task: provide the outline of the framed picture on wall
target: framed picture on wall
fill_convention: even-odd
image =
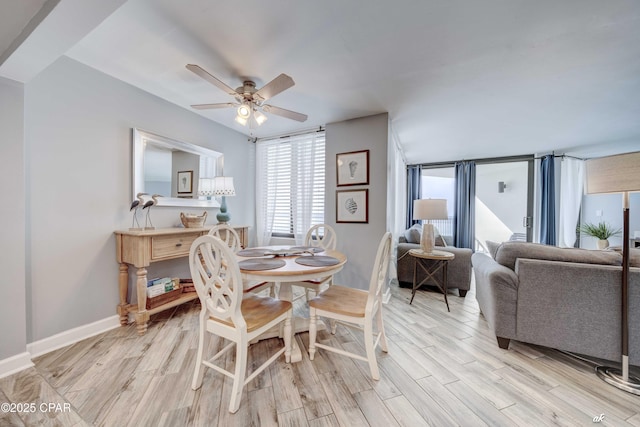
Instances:
[[[363,150],[352,152],[340,153],[336,155],[337,186],[362,185],[369,185],[369,150]]]
[[[336,190],[336,223],[368,223],[368,189],[364,189],[360,190]]]
[[[177,193],[179,194],[192,193],[192,183],[193,171],[178,171],[177,176]]]

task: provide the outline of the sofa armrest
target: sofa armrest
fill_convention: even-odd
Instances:
[[[518,288],[518,276],[510,269],[499,264],[489,256],[483,253],[474,253],[471,258],[475,275],[476,291],[476,297],[481,311],[496,335],[503,338],[516,338],[516,323]]]

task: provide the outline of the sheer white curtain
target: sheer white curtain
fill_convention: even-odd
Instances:
[[[269,178],[268,156],[269,152],[269,146],[265,143],[258,142],[256,144],[256,231],[257,245],[262,246],[269,245],[272,234],[275,210],[275,197],[269,198],[267,186]],[[272,171],[272,180],[274,171]]]
[[[258,140],[256,144],[256,223],[258,245],[268,245],[272,234],[291,235],[295,238],[296,244],[303,244],[307,231],[312,225],[324,222],[325,145],[325,132],[313,132],[305,134],[269,140]]]
[[[576,240],[576,229],[578,222],[583,193],[584,177],[584,161],[577,159],[566,157],[562,161],[561,167],[559,233],[558,246],[563,247],[573,247]]]
[[[406,164],[403,153],[399,146],[398,140],[395,133],[391,132],[391,141],[388,145],[387,186],[388,201],[387,206],[387,230],[391,231],[393,235],[393,249],[390,254],[391,258],[389,265],[388,283],[386,284],[383,297],[384,303],[388,302],[391,296],[391,283],[397,284],[397,272],[396,265],[398,236],[405,230],[406,215],[405,211],[407,192],[406,184],[407,180]]]
[[[291,196],[293,233],[297,245],[303,245],[307,231],[316,223],[324,222],[324,176],[325,164],[324,160],[325,142],[324,133],[320,136],[316,133],[292,140],[292,187]],[[322,218],[318,218],[318,211],[319,203],[322,207]]]

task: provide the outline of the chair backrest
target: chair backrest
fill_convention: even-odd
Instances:
[[[326,250],[335,250],[337,242],[337,236],[334,230],[329,225],[325,224],[319,224],[310,228],[306,234],[305,243],[308,246],[321,247]]]
[[[367,309],[372,309],[376,299],[380,297],[381,295],[385,279],[387,275],[390,258],[390,254],[392,243],[392,236],[390,232],[386,232],[380,242],[377,252],[369,286],[369,293],[367,303]]]
[[[193,282],[202,306],[201,316],[210,316],[223,320],[231,320],[237,328],[247,327],[241,313],[241,304],[243,293],[243,283],[235,255],[227,243],[214,236],[206,235],[196,239],[191,246],[189,256],[189,266]]]
[[[208,234],[217,237],[225,242],[231,248],[234,253],[242,249],[240,239],[235,229],[226,224],[218,224],[211,229]]]

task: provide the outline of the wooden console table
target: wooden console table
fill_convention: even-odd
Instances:
[[[128,322],[128,314],[133,312],[139,335],[145,335],[147,328],[147,323],[151,315],[192,300],[197,298],[197,293],[186,293],[177,299],[149,310],[146,309],[147,268],[151,263],[184,257],[188,257],[191,245],[195,239],[208,233],[212,226],[201,228],[169,228],[150,230],[124,231],[116,231],[116,257],[119,264],[119,292],[120,302],[117,308],[121,325],[125,326]],[[127,300],[129,289],[129,278],[128,271],[129,265],[136,267],[136,286],[137,304],[130,304]],[[248,246],[248,226],[234,227],[238,234],[243,248]]]

